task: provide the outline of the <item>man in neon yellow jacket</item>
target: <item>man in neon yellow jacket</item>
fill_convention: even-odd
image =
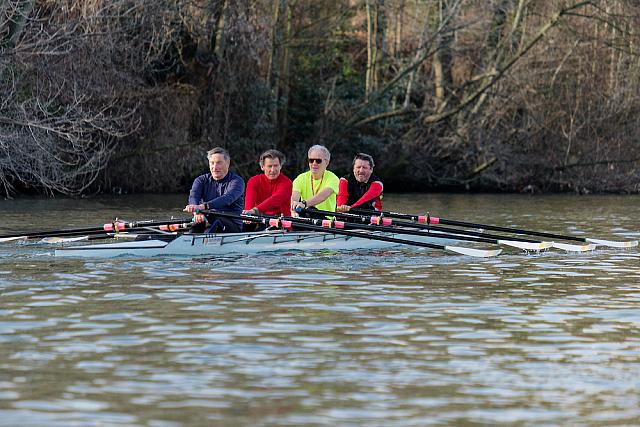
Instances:
[[[310,170],[297,176],[293,183],[293,187],[291,199],[291,209],[292,215],[297,216],[297,209],[314,207],[321,210],[335,212],[336,208],[336,198],[339,186],[339,178],[332,172],[327,169],[330,159],[330,153],[328,149],[321,145],[314,145],[308,151],[308,161]]]

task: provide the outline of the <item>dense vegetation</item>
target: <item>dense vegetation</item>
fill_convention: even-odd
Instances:
[[[640,4],[632,0],[22,0],[4,0],[0,4],[0,182],[6,195],[30,191],[77,195],[99,192],[185,191],[194,176],[206,170],[205,150],[220,144],[231,151],[235,168],[246,177],[257,172],[256,157],[265,148],[277,147],[289,156],[286,172],[292,176],[305,168],[306,150],[313,143],[326,144],[334,154],[331,169],[344,174],[355,151],[366,151],[377,158],[377,172],[391,190],[475,189],[509,191],[640,192],[640,121]]]

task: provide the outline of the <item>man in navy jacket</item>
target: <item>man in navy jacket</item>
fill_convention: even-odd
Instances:
[[[208,151],[207,155],[210,172],[199,176],[194,181],[188,199],[188,204],[183,211],[195,213],[194,218],[195,225],[192,229],[193,232],[238,232],[242,231],[242,220],[218,217],[212,214],[198,214],[198,210],[216,210],[240,215],[244,207],[244,194],[245,184],[243,179],[233,172],[229,172],[230,158],[228,151],[218,146]]]

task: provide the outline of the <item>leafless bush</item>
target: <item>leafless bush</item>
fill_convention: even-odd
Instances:
[[[113,69],[110,62],[100,55],[92,55],[87,40],[99,38],[98,34],[85,32],[82,20],[74,19],[72,9],[61,8],[67,19],[63,19],[52,3],[44,2],[27,6],[25,1],[13,0],[5,4],[4,17],[10,24],[11,32],[5,32],[0,59],[0,181],[7,196],[17,188],[73,195],[79,195],[92,186],[107,163],[117,141],[136,130],[135,103],[122,102],[119,91],[106,76]]]

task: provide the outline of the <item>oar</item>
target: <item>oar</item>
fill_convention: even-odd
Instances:
[[[142,227],[133,227],[126,230],[128,231],[110,232],[94,232],[81,236],[72,235],[68,236],[52,236],[46,237],[39,241],[41,243],[56,244],[74,242],[88,240],[94,240],[112,238],[127,238],[134,239],[141,235],[147,235],[158,234],[159,230],[162,235],[171,234],[183,229],[189,228],[193,225],[192,221],[188,223],[165,224],[161,225],[156,228],[148,226]],[[141,234],[135,234],[130,232],[146,232]]]
[[[327,226],[321,226],[308,224],[298,218],[288,217],[285,221],[278,218],[270,218],[258,215],[240,214],[234,214],[212,210],[206,210],[200,212],[222,217],[252,221],[282,228],[290,228],[292,224],[301,229],[315,231],[360,238],[429,248],[453,252],[459,254],[477,257],[489,257],[496,256],[501,253],[501,249],[493,250],[486,250],[428,243],[385,236],[345,230]]]
[[[402,234],[413,234],[406,231],[406,228],[395,227],[394,224],[399,226],[406,227],[413,229],[421,229],[429,232],[434,231],[438,232],[438,236],[442,235],[452,239],[477,241],[513,247],[527,251],[538,251],[547,249],[553,246],[553,242],[544,242],[507,236],[503,236],[471,231],[412,223],[414,222],[392,221],[392,219],[373,216],[367,216],[350,213],[342,213],[325,211],[313,209],[308,209],[304,211],[311,215],[328,216],[334,216],[343,218],[365,224],[383,224],[382,230],[396,232]],[[575,251],[582,250],[586,250],[581,246],[571,245],[576,247]],[[418,235],[424,235],[424,232],[418,232]]]
[[[63,230],[35,231],[37,232],[23,232],[11,234],[0,235],[0,242],[7,242],[17,240],[25,240],[30,238],[47,237],[66,235],[89,233],[104,233],[103,227],[88,227],[84,228],[80,228]]]
[[[0,242],[6,242],[18,240],[25,240],[30,238],[70,236],[88,234],[99,234],[107,232],[117,232],[141,227],[166,226],[170,226],[176,224],[185,224],[191,221],[191,219],[173,219],[171,220],[147,220],[131,222],[127,222],[116,220],[116,221],[99,226],[80,228],[42,231],[24,232],[10,234],[0,235]]]
[[[494,238],[504,241],[509,240],[513,240],[533,243],[537,242],[548,248],[550,247],[572,252],[583,252],[595,249],[596,244],[583,244],[579,245],[557,242],[544,242],[516,237],[510,236],[493,235],[485,232],[475,232],[470,230],[460,229],[456,229],[441,227],[435,225],[427,224],[423,217],[419,217],[422,221],[413,220],[409,221],[397,220],[393,220],[392,216],[386,217],[377,215],[369,216],[365,216],[349,212],[351,213],[335,213],[335,215],[349,215],[350,218],[355,218],[362,221],[368,221],[382,223],[386,225],[396,224],[405,227],[412,227],[416,228],[446,231],[451,233],[455,233],[468,235],[483,236]],[[397,214],[403,218],[413,216],[405,214]],[[354,210],[360,212],[366,212],[371,213],[371,211]],[[306,212],[313,213],[315,210],[309,210]],[[375,212],[381,215],[381,212]]]
[[[488,230],[506,232],[517,234],[544,237],[554,239],[577,241],[601,246],[605,246],[619,248],[628,248],[638,246],[638,240],[622,241],[616,241],[593,238],[588,238],[566,235],[522,229],[461,221],[437,217],[429,215],[413,215],[387,211],[376,212],[376,214],[394,218],[406,219],[427,224],[444,224],[465,227],[478,228]],[[355,209],[353,211],[362,212],[364,211]]]

